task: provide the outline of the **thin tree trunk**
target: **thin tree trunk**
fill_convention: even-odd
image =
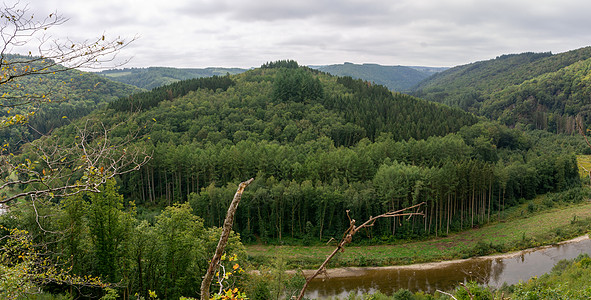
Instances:
[[[216,250],[201,284],[201,300],[209,300],[209,290],[215,271],[218,266],[225,249],[233,224],[236,211],[244,190],[254,179],[253,177],[247,181],[240,183],[228,210],[220,238]]]
[[[492,200],[492,175],[489,179],[489,189],[488,206],[488,211],[487,222],[490,223],[491,204]]]
[[[451,215],[451,194],[448,194],[447,211],[447,219],[446,234],[449,234],[449,230]]]
[[[470,207],[471,215],[471,226],[473,229],[474,225],[474,207],[475,191],[475,187],[473,183],[472,192],[471,203]]]

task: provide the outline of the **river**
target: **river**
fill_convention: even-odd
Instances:
[[[591,240],[586,236],[551,246],[536,248],[507,254],[450,261],[402,266],[374,268],[350,268],[328,269],[329,278],[317,278],[310,283],[306,296],[314,299],[331,297],[344,298],[350,293],[370,293],[378,291],[390,295],[395,291],[403,288],[414,292],[421,291],[432,293],[436,290],[450,290],[457,286],[459,282],[475,281],[494,287],[500,287],[503,283],[514,284],[532,277],[548,273],[559,260],[576,258],[579,254],[586,253],[591,255]]]

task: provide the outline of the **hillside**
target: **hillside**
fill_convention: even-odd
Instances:
[[[324,241],[347,228],[348,222],[343,212],[348,209],[359,219],[423,201],[428,205],[427,222],[422,225],[384,222],[376,225],[365,237],[375,243],[379,237],[391,240],[450,232],[485,223],[503,210],[537,194],[563,190],[578,184],[576,157],[563,148],[541,145],[518,131],[490,122],[478,121],[474,116],[463,111],[390,91],[384,87],[348,77],[336,77],[289,62],[277,62],[237,75],[193,79],[179,82],[111,102],[109,107],[93,114],[107,124],[124,122],[117,132],[144,128],[149,138],[140,144],[153,154],[151,161],[138,172],[124,176],[120,182],[120,192],[141,207],[160,207],[188,201],[207,226],[220,225],[237,182],[253,177],[257,178],[245,193],[235,228],[245,242],[293,240],[296,244]],[[55,134],[67,135],[71,130],[66,127]]]
[[[150,90],[154,88],[182,80],[205,77],[210,77],[215,75],[220,76],[228,74],[238,74],[246,71],[246,69],[234,68],[217,68],[213,67],[197,69],[198,68],[181,68],[159,67],[151,67],[147,68],[131,68],[106,70],[99,73],[100,75],[105,76],[109,79],[127,84],[136,86],[143,89]]]
[[[90,158],[82,153],[114,153],[84,170],[76,167],[65,176],[68,181],[98,176],[114,161],[134,160],[125,154],[148,153],[151,159],[137,171],[125,174],[99,187],[102,192],[52,198],[48,201],[18,202],[0,220],[0,225],[26,229],[60,262],[67,262],[76,274],[100,276],[108,283],[127,282],[130,295],[148,288],[166,298],[197,295],[195,289],[207,268],[205,257],[211,257],[218,240],[219,230],[239,182],[255,178],[244,192],[232,227],[237,234],[230,237],[228,271],[238,261],[257,259],[244,252],[241,242],[289,245],[325,245],[331,238],[340,239],[351,223],[349,217],[361,220],[413,205],[420,205],[425,217],[382,220],[356,235],[355,242],[370,245],[399,243],[445,235],[506,220],[509,213],[537,195],[556,191],[560,197],[547,197],[542,205],[550,207],[559,202],[581,202],[582,198],[574,149],[583,144],[572,137],[553,135],[544,131],[524,132],[478,118],[462,110],[389,91],[386,87],[347,77],[337,77],[287,61],[279,61],[239,74],[185,80],[118,99],[82,118],[53,131],[51,136],[38,139],[15,158],[44,176],[50,170],[44,161],[60,161],[62,170]],[[79,141],[82,136],[84,143],[68,156],[38,149],[55,149]],[[95,135],[77,130],[94,124],[101,134]],[[32,186],[22,185],[9,192],[17,193]],[[3,169],[3,178],[11,178],[11,170]],[[50,188],[63,183],[42,181]],[[45,234],[49,232],[65,232],[66,236]],[[123,147],[110,152],[114,142]],[[526,211],[536,211],[533,203]]]
[[[589,98],[583,95],[588,91],[589,79],[588,61],[591,57],[591,47],[587,47],[559,54],[543,53],[526,53],[511,55],[504,55],[491,60],[478,62],[453,68],[435,75],[418,84],[414,89],[413,95],[432,101],[460,107],[465,110],[497,120],[509,126],[520,124],[539,129],[544,129],[559,133],[572,133],[574,129],[574,116],[582,112],[589,124]]]
[[[376,64],[361,64],[345,63],[343,64],[321,66],[309,66],[312,68],[337,76],[349,76],[356,79],[361,79],[388,87],[390,90],[402,92],[408,91],[414,86],[426,78],[446,68],[413,67],[401,66],[384,66]]]
[[[78,118],[82,117],[116,99],[141,91],[139,88],[113,81],[93,73],[83,72],[75,70],[64,71],[40,76],[29,76],[15,79],[11,85],[4,85],[0,91],[17,97],[29,94],[44,95],[45,102],[41,105],[28,105],[13,107],[12,112],[24,113],[35,111],[34,115],[29,120],[27,127],[13,127],[0,131],[0,138],[11,145],[11,147],[16,147],[24,142],[35,139],[41,134],[46,134],[57,128]],[[5,115],[9,108],[4,108],[1,113]]]

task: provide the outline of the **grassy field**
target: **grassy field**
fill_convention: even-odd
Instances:
[[[591,155],[577,155],[577,160],[579,171],[580,178],[584,181],[582,182],[588,182],[589,178],[589,172],[591,169]]]
[[[502,252],[506,252],[554,243],[587,233],[591,228],[591,202],[587,200],[583,203],[574,205],[549,208],[542,211],[533,212],[527,207],[533,205],[541,209],[544,195],[520,206],[515,207],[508,211],[505,219],[501,222],[496,222],[484,227],[430,240],[393,245],[363,246],[350,246],[331,261],[330,267],[361,266],[374,266],[395,265],[447,260]],[[334,246],[278,246],[250,245],[246,246],[249,259],[254,265],[266,263],[275,258],[283,258],[291,268],[316,268],[334,248]]]

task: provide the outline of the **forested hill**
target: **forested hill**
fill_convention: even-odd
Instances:
[[[29,94],[43,96],[44,103],[36,109],[27,105],[13,108],[4,108],[3,113],[10,109],[14,112],[25,113],[35,110],[35,114],[29,120],[27,127],[13,127],[0,131],[0,139],[15,147],[24,141],[35,139],[40,134],[45,134],[75,119],[85,116],[94,110],[116,99],[142,91],[139,88],[113,81],[93,73],[83,72],[76,70],[71,70],[38,76],[28,76],[15,79],[12,84],[2,86],[1,93],[8,93],[14,96],[25,96]]]
[[[157,88],[152,91],[125,97],[111,103],[110,107],[119,111],[142,110],[162,122],[174,124],[170,131],[174,135],[205,143],[213,137],[214,143],[223,138],[235,142],[252,137],[256,140],[270,140],[288,143],[302,143],[325,136],[329,138],[337,145],[351,146],[365,137],[373,140],[382,134],[389,134],[397,140],[413,138],[420,139],[435,135],[444,135],[459,130],[462,126],[476,123],[475,117],[460,110],[432,103],[402,94],[393,94],[385,87],[349,77],[335,77],[307,68],[299,67],[290,68],[265,67],[232,77],[218,76],[188,80]],[[187,102],[197,102],[198,107]]]
[[[93,115],[107,125],[122,122],[113,134],[147,128],[141,145],[153,154],[149,164],[119,180],[120,192],[141,207],[170,205],[189,201],[196,215],[203,217],[206,225],[220,226],[238,182],[254,177],[237,214],[235,228],[244,241],[275,241],[293,238],[297,243],[327,240],[342,233],[349,224],[344,212],[348,208],[356,219],[363,219],[420,202],[427,202],[426,218],[411,224],[398,220],[381,222],[365,234],[368,238],[403,239],[457,230],[485,223],[505,208],[540,193],[564,190],[579,183],[574,154],[560,147],[538,146],[539,139],[530,139],[521,132],[490,122],[479,121],[471,114],[439,104],[391,92],[385,87],[349,77],[337,77],[312,69],[298,66],[296,62],[282,60],[238,75],[193,79],[176,83],[112,102],[106,110],[98,111]],[[55,134],[67,136],[71,128],[65,127]]]
[[[181,68],[159,67],[151,67],[147,68],[131,68],[106,70],[99,73],[99,74],[107,77],[112,80],[136,86],[145,89],[150,90],[154,88],[182,80],[205,77],[218,76],[222,76],[228,74],[238,74],[246,71],[246,69],[236,68],[217,68],[213,67],[197,69],[198,68]]]
[[[388,87],[391,90],[401,92],[409,91],[414,86],[426,78],[438,72],[445,70],[446,68],[412,67],[402,66],[384,66],[376,64],[361,64],[345,63],[343,64],[321,66],[309,66],[312,68],[338,76],[349,76],[357,79],[361,79]]]
[[[460,107],[465,110],[492,118],[510,126],[522,124],[531,128],[544,129],[559,133],[571,133],[574,129],[574,116],[582,112],[589,124],[589,98],[588,94],[591,74],[588,66],[591,58],[591,47],[587,47],[559,54],[543,53],[526,53],[511,55],[503,55],[492,60],[478,62],[453,68],[435,75],[422,82],[414,88],[414,95],[432,101]]]

